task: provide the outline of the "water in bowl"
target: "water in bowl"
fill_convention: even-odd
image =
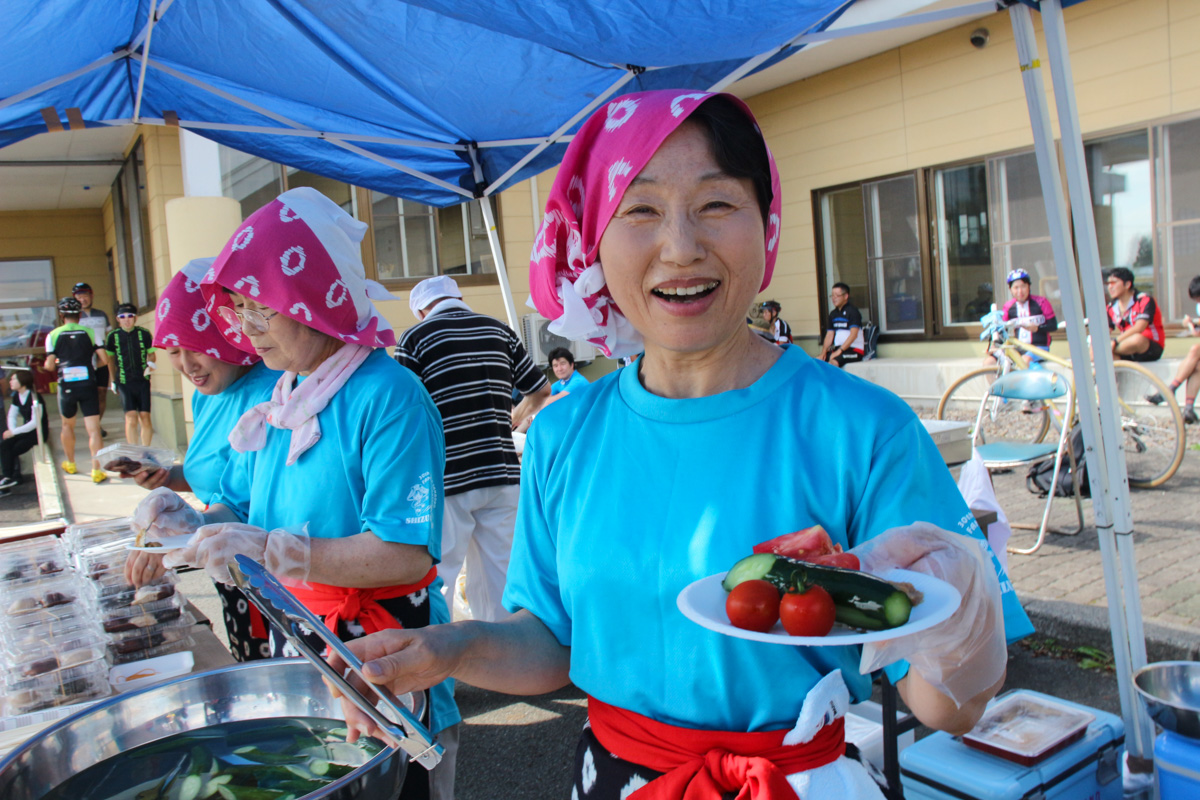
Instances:
[[[342,721],[316,718],[270,718],[226,723],[167,737],[117,755],[86,769],[43,796],[42,800],[296,800],[334,781],[366,763],[385,747],[377,740],[363,737],[353,744],[346,743],[346,730]]]

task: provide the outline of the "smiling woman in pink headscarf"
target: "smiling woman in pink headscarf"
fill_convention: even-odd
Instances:
[[[159,533],[195,531],[185,548],[166,554],[167,566],[187,564],[206,569],[217,581],[230,582],[228,566],[238,553],[255,559],[290,586],[294,594],[344,640],[389,628],[413,629],[450,619],[434,566],[440,556],[444,451],[441,419],[434,404],[416,377],[389,357],[383,347],[395,344],[394,334],[371,301],[393,299],[378,283],[366,280],[359,252],[366,227],[314,189],[291,189],[250,216],[228,242],[199,283],[208,316],[231,344],[281,373],[268,398],[245,411],[227,437],[240,456],[231,462],[207,511],[199,515],[166,489],[155,490],[135,515],[134,524]],[[432,690],[430,727],[447,743],[459,718],[449,688],[442,684]],[[434,781],[452,779],[452,758],[433,771]],[[284,640],[271,635],[274,656],[291,655]],[[430,772],[410,769],[407,781],[428,782]],[[406,790],[402,797],[426,797],[425,786]]]
[[[518,694],[547,692],[571,681],[587,692],[589,721],[578,747],[573,796],[595,800],[761,798],[881,797],[844,738],[842,717],[849,702],[870,696],[870,670],[885,665],[910,707],[926,725],[957,731],[969,729],[1003,680],[1006,652],[997,564],[985,561],[983,540],[935,447],[912,411],[898,398],[802,353],[764,341],[744,325],[746,312],[771,276],[781,245],[781,193],[776,166],[747,107],[733,96],[674,91],[629,94],[605,104],[576,134],[560,167],[532,253],[530,281],[534,302],[559,335],[588,340],[610,355],[645,355],[542,411],[526,442],[516,535],[503,603],[515,616],[501,624],[457,623],[421,631],[387,631],[352,643],[372,680],[402,692],[450,675],[484,688]],[[762,541],[818,524],[873,571],[900,565],[937,572],[968,597],[948,625],[893,642],[917,641],[918,652],[883,646],[782,647],[724,635],[688,620],[675,605],[682,589],[702,578],[722,573]],[[1013,598],[1007,623],[1016,637],[1028,630],[1028,622]]]

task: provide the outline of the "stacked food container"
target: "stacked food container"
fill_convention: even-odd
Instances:
[[[48,537],[34,542],[16,542],[0,547],[0,635],[3,641],[0,656],[6,714],[15,715],[95,699],[109,694],[107,643],[86,581],[72,568],[60,539]]]
[[[190,649],[194,645],[189,632],[196,619],[187,611],[185,597],[177,588],[174,574],[169,572],[153,584],[136,589],[125,580],[124,567],[129,552],[126,547],[136,539],[128,518],[123,518],[69,527],[63,536],[77,571],[85,577],[102,631],[106,637],[110,661],[115,665]]]

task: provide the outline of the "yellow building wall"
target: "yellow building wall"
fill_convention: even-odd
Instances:
[[[74,284],[81,281],[89,283],[94,289],[94,306],[112,314],[114,297],[108,275],[103,217],[100,209],[79,209],[75,210],[0,212],[0,259],[49,258],[53,261],[56,299],[70,295]]]
[[[773,283],[763,295],[780,301],[795,334],[818,337],[820,310],[827,300],[817,296],[818,264],[812,202],[814,190],[1033,146],[1033,142],[1011,24],[1006,13],[1000,13],[748,99],[779,163],[784,200],[781,250]],[[1066,11],[1066,26],[1081,126],[1085,136],[1200,112],[1200,4],[1191,0],[1090,0]],[[917,355],[929,345],[881,345],[881,355]],[[969,32],[983,26],[991,33],[989,43],[982,51],[969,44]],[[1048,73],[1041,71],[1053,117],[1054,96]],[[1046,52],[1038,14],[1034,14],[1043,64]],[[974,351],[978,346],[946,343],[936,347]]]

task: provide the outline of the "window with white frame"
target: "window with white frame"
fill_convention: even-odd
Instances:
[[[1200,118],[1161,126],[1155,130],[1156,223],[1157,259],[1159,270],[1157,276],[1158,301],[1165,319],[1177,322],[1193,311],[1193,303],[1188,296],[1187,287],[1193,277],[1200,274]]]

